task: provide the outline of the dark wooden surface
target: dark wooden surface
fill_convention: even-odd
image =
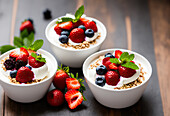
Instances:
[[[135,51],[145,56],[151,63],[153,69],[153,73],[151,79],[147,88],[139,102],[132,106],[131,107],[119,110],[120,109],[113,109],[105,107],[98,103],[93,96],[86,83],[85,84],[87,90],[85,93],[87,100],[85,103],[76,110],[72,111],[65,104],[61,107],[52,107],[47,104],[45,97],[39,101],[35,102],[36,103],[24,104],[18,103],[11,100],[6,96],[4,97],[3,89],[0,89],[1,98],[0,105],[1,111],[0,113],[5,116],[19,116],[40,115],[44,116],[61,115],[77,115],[102,116],[106,115],[111,116],[139,116],[144,116],[142,115],[151,116],[163,116],[163,111],[161,98],[159,84],[158,80],[156,63],[160,63],[155,61],[155,54],[158,50],[154,51],[158,46],[154,45],[152,32],[154,34],[153,30],[155,17],[154,12],[155,3],[152,1],[148,2],[147,0],[127,0],[129,1],[123,0],[88,0],[84,1],[80,0],[35,0],[19,0],[18,4],[14,31],[15,31],[14,35],[18,36],[20,23],[26,18],[32,18],[34,21],[36,32],[35,38],[42,38],[44,41],[43,49],[44,49],[52,53],[52,51],[50,50],[48,41],[46,40],[44,32],[47,25],[51,20],[44,20],[42,13],[48,7],[52,12],[53,19],[62,15],[68,12],[74,12],[81,4],[85,4],[85,15],[96,18],[104,23],[108,31],[106,40],[100,49],[115,48],[130,48]],[[0,26],[4,28],[0,32],[1,37],[0,41],[0,45],[9,44],[11,27],[12,9],[14,1],[10,0],[0,0]],[[82,74],[81,69],[70,69],[74,72],[78,72],[77,71],[81,73],[81,78],[83,78]],[[132,41],[128,45],[128,35],[132,36],[131,37]],[[169,112],[168,113],[169,107],[166,110],[166,115],[168,116]],[[131,26],[127,28],[127,24]],[[132,31],[130,34],[128,30]],[[168,42],[166,46],[170,45]],[[50,89],[54,88],[52,85]],[[155,40],[155,34],[154,36],[154,42]],[[156,41],[158,44],[160,43]],[[165,39],[164,37],[161,38]]]

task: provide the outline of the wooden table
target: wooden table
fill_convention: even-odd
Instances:
[[[26,104],[18,103],[11,100],[5,95],[2,88],[0,88],[0,115],[5,116],[27,116],[31,115],[36,116],[36,115],[40,116],[66,115],[70,115],[101,116],[105,115],[112,116],[127,116],[125,115],[133,116],[137,115],[142,116],[160,116],[164,115],[169,116],[170,114],[170,96],[169,91],[170,87],[169,84],[170,80],[169,76],[170,54],[169,49],[170,51],[170,17],[168,16],[170,13],[170,2],[167,0],[160,1],[158,0],[143,0],[139,1],[135,0],[87,0],[86,1],[80,0],[20,0],[0,0],[0,28],[1,26],[0,34],[1,36],[0,41],[0,45],[12,43],[14,35],[19,36],[19,28],[21,21],[29,17],[33,19],[35,24],[36,33],[35,38],[43,38],[45,43],[42,48],[52,53],[51,49],[47,47],[49,44],[46,39],[44,34],[45,28],[51,20],[44,20],[42,12],[47,8],[51,9],[53,18],[55,18],[65,14],[65,13],[70,12],[74,13],[79,6],[83,4],[85,5],[85,14],[92,17],[96,18],[104,23],[107,29],[107,38],[103,45],[102,45],[101,49],[114,48],[123,48],[132,50],[137,52],[145,56],[149,60],[151,64],[153,69],[153,73],[151,79],[147,88],[139,102],[132,106],[128,108],[122,109],[113,109],[105,107],[98,103],[94,98],[86,83],[85,85],[87,89],[85,95],[87,98],[87,102],[84,102],[82,106],[77,109],[73,111],[69,110],[66,105],[58,108],[56,107],[50,107],[47,103],[45,97],[39,101],[34,103]],[[81,69],[71,69],[75,72],[79,71],[82,75]]]

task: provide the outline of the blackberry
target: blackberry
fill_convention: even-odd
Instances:
[[[15,61],[14,63],[13,59],[9,58],[11,59],[7,59],[4,63],[4,67],[5,65],[6,70],[10,70],[14,69],[15,65]]]
[[[43,13],[44,19],[51,19],[52,18],[51,13],[52,12],[48,9],[46,9]]]
[[[25,63],[23,61],[19,60],[17,60],[15,64],[15,69],[17,69],[17,71],[20,67],[25,66]]]

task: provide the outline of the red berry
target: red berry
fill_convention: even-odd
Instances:
[[[54,28],[55,32],[59,35],[61,35],[62,30],[59,26],[58,23]]]
[[[53,90],[49,92],[48,91],[47,98],[47,102],[52,106],[59,106],[63,104],[64,102],[64,96],[62,92],[59,90],[55,89]]]
[[[27,29],[27,31],[32,32],[30,31],[34,31],[33,25],[32,25],[31,21],[27,20],[28,21],[24,21],[21,25],[20,27],[20,31],[24,31],[22,30]]]
[[[29,55],[28,60],[29,65],[33,67],[34,68],[38,68],[44,65],[46,63],[44,62],[36,61],[36,59],[34,57],[30,56]]]
[[[31,81],[34,77],[34,73],[27,67],[23,67],[19,68],[19,69],[16,76],[16,80],[19,82],[23,83]]]
[[[19,57],[21,55],[26,55],[28,58],[29,54],[28,52],[25,48],[21,47],[20,49],[15,50],[11,52],[9,56],[15,58]]]
[[[82,25],[82,22],[80,20],[75,23],[73,23],[73,28],[77,28],[78,26]]]
[[[70,30],[73,28],[73,23],[70,21],[66,22],[63,22],[58,25],[61,29]]]
[[[119,66],[118,69],[120,76],[127,78],[133,76],[136,72],[136,70],[130,68],[122,67],[124,66]]]
[[[65,97],[66,100],[70,109],[74,109],[81,104],[83,100],[83,96],[82,95],[79,91],[75,90],[70,90],[66,92]]]
[[[80,28],[74,28],[70,33],[70,38],[73,42],[78,43],[82,43],[84,41],[85,37],[84,30]]]
[[[78,80],[74,78],[67,78],[66,81],[67,88],[68,90],[73,89],[79,89],[80,88],[80,84]]]
[[[123,52],[119,50],[116,50],[115,53],[115,58],[120,58],[120,57]]]
[[[109,69],[117,70],[118,68],[116,64],[115,63],[111,63],[109,66]]]
[[[95,32],[99,31],[98,30],[98,29],[94,21],[90,21],[88,22],[84,25],[86,28],[87,29],[91,29]]]
[[[110,57],[107,57],[102,60],[102,64],[106,66],[107,70],[109,70],[109,65],[111,64],[110,59]]]
[[[85,18],[80,18],[80,21],[82,25],[84,25],[88,22],[91,21]]]
[[[27,65],[28,59],[28,57],[24,54],[19,55],[16,59],[16,61],[19,60],[23,61],[25,65],[26,63]]]
[[[120,80],[119,75],[116,71],[108,71],[105,75],[106,83],[109,85],[116,86],[118,84],[119,80]]]
[[[135,62],[133,61],[129,61],[131,62],[135,64]]]
[[[66,82],[66,78],[69,78],[69,75],[63,70],[58,70],[56,73],[56,74],[53,80],[53,85],[57,88],[62,90],[65,89]]]

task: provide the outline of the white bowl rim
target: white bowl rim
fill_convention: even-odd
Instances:
[[[33,86],[44,83],[45,82],[52,78],[53,77],[48,77],[50,78],[47,78],[37,83],[27,84],[17,84],[11,83],[4,81],[0,78],[1,81],[6,84],[14,86],[26,87]],[[57,70],[58,64],[56,60],[52,54],[42,49],[37,50],[39,51],[47,54],[52,58],[54,64],[56,65],[56,70],[53,75],[55,74]],[[11,52],[11,51],[16,50],[14,49],[11,50],[1,55],[0,58],[0,60],[2,56],[3,57],[7,55]],[[18,49],[20,48],[15,48]],[[1,73],[1,72],[0,71],[0,73]]]
[[[150,63],[145,57],[141,55],[136,52],[134,52],[130,50],[118,48],[114,48],[112,49],[108,49],[102,50],[91,55],[84,61],[83,65],[82,69],[83,67],[83,70],[84,78],[88,79],[86,80],[88,81],[93,85],[98,88],[109,91],[120,92],[129,91],[140,87],[150,80],[150,78],[152,74],[152,68]],[[101,87],[97,85],[92,82],[91,81],[89,78],[86,78],[87,76],[85,72],[84,74],[85,71],[84,70],[86,70],[85,67],[86,62],[92,57],[97,54],[99,54],[103,52],[110,51],[114,51],[115,50],[119,50],[134,53],[132,54],[136,54],[143,58],[147,63],[148,64],[150,64],[148,66],[151,70],[150,74],[147,76],[150,77],[139,85],[131,88],[126,89],[122,89],[118,90],[117,89],[107,88]]]
[[[50,22],[47,26],[45,30],[45,34],[47,39],[51,44],[64,50],[73,51],[83,51],[91,49],[93,49],[93,48],[98,46],[102,44],[106,38],[107,32],[106,28],[102,22],[94,18],[90,17],[85,17],[88,19],[96,21],[100,26],[101,24],[101,26],[104,31],[103,30],[104,36],[100,38],[102,38],[102,39],[99,43],[94,45],[94,46],[88,48],[82,49],[69,49],[61,46],[57,44],[57,45],[52,42],[47,35],[49,34],[47,34],[48,32],[48,27],[49,29],[51,25],[53,25],[51,24],[55,22],[60,18],[65,16],[61,16],[61,17],[56,18]]]

